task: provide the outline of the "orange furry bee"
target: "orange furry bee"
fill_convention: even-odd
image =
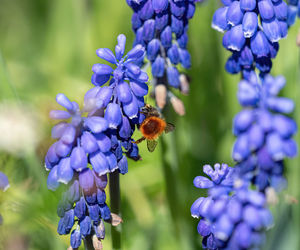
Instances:
[[[149,151],[149,152],[153,152],[155,149],[157,145],[157,141],[156,141],[163,132],[168,133],[174,130],[175,128],[174,124],[168,123],[161,117],[161,113],[154,107],[148,104],[147,104],[141,109],[141,113],[145,115],[146,117],[142,123],[141,122],[140,128],[139,128],[143,136],[143,137],[139,139],[134,143],[138,144],[143,141],[147,139],[147,147]]]

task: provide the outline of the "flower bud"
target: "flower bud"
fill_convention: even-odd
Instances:
[[[80,228],[80,232],[83,236],[87,236],[90,235],[91,231],[91,224],[92,222],[89,216],[85,216],[84,219],[79,222]]]
[[[152,4],[153,8],[156,13],[160,13],[167,9],[169,2],[168,0],[152,0]]]
[[[113,53],[110,49],[106,48],[101,48],[96,51],[97,56],[101,57],[100,58],[105,60],[113,64],[117,63],[116,62],[116,59]]]
[[[155,21],[154,19],[150,19],[146,21],[145,22],[143,28],[143,39],[145,42],[149,42],[154,38],[155,32]]]
[[[0,172],[0,190],[5,191],[9,188],[9,182],[7,177],[4,173]]]
[[[72,231],[70,239],[71,247],[74,249],[76,249],[80,247],[82,239],[80,238],[82,237],[80,231],[79,227],[78,229],[77,227],[76,229]]]
[[[230,5],[227,12],[226,18],[228,23],[232,25],[233,26],[240,24],[241,24],[243,17],[243,13],[240,7],[240,2],[238,1],[233,1]]]
[[[223,32],[228,29],[227,16],[228,7],[222,7],[218,9],[217,9],[214,14],[213,16],[212,27],[213,28],[218,31]]]
[[[89,155],[89,160],[95,171],[99,176],[102,175],[107,174],[105,173],[109,172],[109,166],[107,161],[106,158],[102,152],[98,151]]]
[[[181,116],[185,115],[185,108],[183,102],[178,98],[174,96],[172,97],[171,97],[170,101],[176,113]]]
[[[165,65],[165,61],[161,56],[157,56],[155,60],[152,64],[152,70],[151,68],[152,74],[155,77],[162,77],[164,74]]]
[[[95,250],[102,250],[103,248],[102,242],[99,240],[98,240],[96,235],[95,234],[92,238],[93,246]]]
[[[180,74],[179,78],[180,82],[180,90],[182,94],[187,95],[189,94],[190,86],[189,80],[187,75],[183,74]]]

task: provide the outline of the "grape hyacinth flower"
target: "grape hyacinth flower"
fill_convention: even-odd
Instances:
[[[0,171],[0,190],[5,192],[9,187],[9,183],[8,179],[6,175]],[[3,219],[0,213],[0,225],[4,224],[3,223]]]
[[[75,179],[69,187],[67,191],[63,193],[62,198],[58,205],[57,213],[60,218],[57,231],[61,235],[65,235],[71,232],[70,241],[71,247],[74,249],[78,248],[81,244],[82,239],[88,236],[95,235],[99,241],[103,240],[105,236],[105,232],[104,221],[109,222],[111,221],[111,215],[109,207],[105,203],[106,199],[106,195],[104,190],[107,184],[107,176],[103,175],[99,177],[96,173],[89,169],[86,169],[79,179]]]
[[[257,78],[255,73],[251,72],[246,78],[239,83],[238,98],[239,102],[244,108],[241,112],[237,114],[234,120],[233,131],[237,139],[233,148],[233,159],[238,162],[237,166],[241,175],[247,174],[262,192],[269,186],[279,190],[284,187],[285,181],[283,174],[283,159],[286,157],[294,157],[297,153],[297,143],[291,138],[297,132],[297,126],[294,120],[285,115],[292,112],[294,108],[294,104],[292,100],[282,97],[278,97],[279,92],[285,86],[285,79],[281,75],[275,78],[270,75],[266,75],[260,79]]]
[[[107,183],[107,178],[106,174],[117,170],[123,174],[127,173],[127,160],[118,160],[112,149],[111,134],[107,120],[103,117],[103,110],[96,113],[101,116],[89,113],[86,118],[76,102],[71,102],[64,94],[58,94],[56,99],[59,104],[66,108],[67,111],[60,110],[50,111],[50,117],[56,119],[71,119],[69,123],[64,121],[59,123],[52,128],[52,137],[57,140],[49,149],[46,155],[45,160],[46,169],[50,171],[47,182],[48,189],[55,191],[59,187],[60,183],[68,184],[68,191],[65,192],[62,200],[58,206],[58,214],[61,218],[58,227],[58,234],[69,234],[74,225],[75,221],[79,221],[76,229],[72,231],[71,238],[71,246],[75,248],[79,247],[82,238],[96,234],[100,240],[95,230],[99,226],[103,227],[103,220],[108,221],[111,219],[109,209],[105,203],[105,194],[104,189]],[[98,104],[94,104],[93,110],[94,112]]]
[[[8,179],[6,175],[0,171],[0,190],[5,191],[9,188],[9,183]]]
[[[108,126],[111,132],[111,145],[113,153],[116,155],[117,159],[127,166],[127,160],[123,153],[125,152],[128,157],[135,160],[139,159],[137,144],[132,143],[132,135],[135,129],[135,126],[141,124],[145,117],[144,115],[140,113],[140,109],[145,105],[144,101],[144,97],[148,92],[148,86],[146,82],[148,81],[148,75],[143,71],[135,63],[144,56],[145,50],[141,45],[137,45],[124,56],[126,40],[125,35],[118,35],[118,43],[115,48],[115,56],[110,49],[97,49],[97,56],[116,66],[115,70],[109,65],[97,63],[93,65],[92,69],[93,73],[92,78],[92,83],[96,86],[87,92],[85,96],[85,105],[93,107],[95,103],[101,102],[100,108],[105,110],[104,118],[108,121]],[[109,86],[103,86],[103,85],[109,81]]]
[[[147,74],[140,70],[132,61],[137,58],[143,55],[144,51],[142,47],[138,45],[134,48],[123,58],[126,37],[123,34],[118,37],[119,42],[116,48],[117,57],[114,56],[109,49],[99,49],[97,52],[100,57],[116,63],[117,67],[114,71],[110,66],[103,64],[94,64],[93,69],[94,73],[92,77],[92,82],[97,86],[86,93],[85,98],[84,109],[81,111],[78,104],[69,100],[64,94],[58,94],[56,99],[58,103],[66,109],[66,111],[60,110],[50,111],[50,117],[54,119],[71,119],[70,123],[65,122],[61,122],[54,126],[52,130],[52,137],[58,140],[50,148],[45,158],[46,168],[50,171],[48,188],[52,189],[56,189],[59,182],[68,183],[72,178],[75,172],[82,172],[90,164],[99,176],[118,169],[124,175],[128,170],[126,154],[129,158],[138,159],[138,148],[132,141],[131,137],[135,128],[135,124],[139,124],[144,118],[139,109],[144,106],[144,101],[143,97],[147,92],[148,88],[145,82],[148,80]],[[109,86],[100,86],[107,82],[112,75]],[[82,114],[88,113],[86,117]],[[130,85],[126,81],[130,81]]]
[[[266,203],[265,196],[261,193],[250,189],[247,181],[237,178],[233,168],[229,167],[225,164],[215,164],[214,168],[208,165],[203,166],[203,171],[209,178],[201,176],[196,177],[194,180],[195,187],[208,190],[209,197],[201,197],[194,202],[191,208],[191,213],[193,217],[200,219],[197,229],[199,234],[203,237],[202,244],[203,248],[212,249],[251,249],[260,246],[264,240],[264,233],[272,224],[272,217],[270,212],[266,207]]]
[[[268,74],[272,67],[272,59],[276,57],[279,47],[278,41],[287,35],[288,28],[294,21],[296,15],[295,7],[287,4],[281,0],[272,1],[268,0],[222,0],[224,6],[218,9],[213,16],[212,27],[219,31],[224,32],[223,41],[223,46],[232,53],[225,66],[227,72],[234,74],[241,72],[242,79],[239,84],[238,99],[244,109],[234,118],[233,132],[237,139],[233,148],[232,157],[237,162],[235,167],[229,175],[232,180],[233,186],[228,185],[227,166],[216,166],[215,171],[209,166],[204,166],[204,171],[211,179],[204,177],[196,177],[194,183],[197,188],[209,188],[209,197],[198,199],[191,208],[193,216],[201,217],[198,227],[198,231],[203,237],[203,247],[210,249],[257,249],[263,243],[264,231],[272,224],[272,217],[266,206],[266,197],[269,189],[279,191],[285,186],[285,179],[283,175],[284,165],[283,160],[287,157],[294,157],[297,153],[297,145],[292,138],[298,129],[294,120],[286,115],[293,112],[294,106],[292,99],[277,96],[285,84],[285,79],[280,76],[275,78]],[[256,191],[249,188],[253,183],[256,187]],[[256,68],[260,72],[258,78]],[[295,6],[299,1],[293,1]]]
[[[289,0],[287,1],[288,5],[288,16],[287,23],[288,21],[288,26],[292,26],[295,22],[298,15],[299,18],[300,14],[300,4],[299,0]]]
[[[115,65],[115,69],[105,64],[95,64],[92,69],[92,83],[96,86],[85,94],[83,107],[81,111],[77,102],[72,102],[63,94],[57,94],[56,101],[66,110],[54,110],[50,112],[51,119],[63,120],[54,126],[52,130],[52,138],[58,140],[50,146],[45,158],[46,169],[50,171],[47,182],[48,189],[55,191],[61,183],[67,184],[69,189],[63,196],[61,203],[58,208],[58,214],[61,218],[58,227],[58,234],[69,234],[74,225],[75,221],[78,221],[76,228],[71,234],[71,246],[76,249],[81,243],[81,239],[94,234],[99,241],[104,238],[104,229],[103,220],[110,222],[112,218],[109,208],[105,203],[106,198],[104,190],[107,183],[107,173],[118,171],[119,173],[124,174],[128,172],[128,166],[127,157],[135,160],[139,160],[138,148],[132,138],[135,126],[143,121],[144,117],[140,112],[140,108],[144,106],[144,97],[148,91],[147,81],[149,77],[134,62],[144,55],[144,49],[141,45],[137,45],[124,56],[126,39],[125,35],[119,35],[114,55],[110,49],[97,49],[97,56]],[[108,82],[109,86],[102,86]]]
[[[189,90],[189,80],[187,76],[179,73],[178,68],[179,63],[184,68],[190,68],[191,64],[190,54],[187,49],[188,35],[187,35],[189,19],[193,17],[195,10],[195,0],[127,0],[128,5],[133,9],[134,13],[132,17],[132,27],[136,35],[135,44],[139,44],[145,47],[147,52],[146,55],[151,64],[156,101],[159,108],[163,108],[166,103],[166,99],[169,98],[176,112],[183,116],[184,112],[183,103],[168,90],[171,87],[180,89],[182,93],[187,94]],[[143,64],[144,58],[141,58],[139,65]]]
[[[48,188],[52,190],[56,190],[60,183],[68,184],[77,172],[79,176],[84,173],[88,169],[90,164],[94,171],[100,176],[118,169],[124,175],[127,171],[127,166],[118,162],[115,154],[111,152],[112,147],[111,136],[111,132],[108,121],[104,117],[98,116],[90,116],[84,117],[76,102],[71,102],[64,94],[58,94],[56,98],[57,102],[68,110],[67,111],[59,110],[54,110],[50,112],[50,117],[54,119],[71,119],[69,123],[65,121],[59,123],[54,126],[51,133],[52,137],[58,140],[50,146],[45,158],[46,169],[50,171],[48,178]]]
[[[278,41],[287,36],[288,24],[287,25],[288,11],[287,4],[282,0],[277,1],[261,0],[241,0],[237,1],[223,0],[224,6],[218,9],[213,16],[212,27],[217,30],[225,33],[223,37],[223,46],[228,50],[232,52],[232,56],[228,60],[225,67],[228,72],[234,74],[246,69],[258,68],[261,72],[268,73],[272,67],[272,63],[271,59],[276,57],[279,46]]]
[[[102,108],[107,108],[107,111],[105,115],[109,123],[109,128],[116,129],[122,122],[122,117],[126,117],[129,122],[133,124],[138,124],[145,118],[139,113],[139,109],[144,106],[144,97],[148,92],[148,86],[146,83],[148,80],[148,75],[136,65],[136,61],[140,60],[144,56],[145,50],[141,45],[137,45],[124,56],[126,40],[126,36],[122,34],[118,36],[118,43],[115,48],[115,56],[110,49],[102,48],[97,50],[97,55],[102,59],[116,66],[115,70],[107,64],[94,64],[92,68],[93,73],[92,78],[92,82],[96,87],[87,92],[85,99],[86,102],[92,102],[102,100]],[[109,80],[109,86],[101,87],[103,85],[108,82]]]

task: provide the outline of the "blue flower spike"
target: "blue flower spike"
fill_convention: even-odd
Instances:
[[[284,176],[284,159],[297,156],[297,145],[293,138],[297,130],[297,123],[288,116],[293,112],[294,104],[292,100],[278,95],[285,84],[285,80],[283,76],[274,77],[269,74],[272,67],[272,60],[276,57],[279,47],[278,41],[287,36],[288,27],[294,23],[300,5],[298,0],[288,1],[288,5],[282,0],[271,1],[267,0],[221,0],[224,6],[218,9],[213,16],[212,27],[217,30],[224,33],[223,40],[223,46],[232,53],[228,59],[225,66],[226,71],[232,74],[241,73],[241,79],[236,97],[243,108],[235,117],[233,123],[233,133],[237,138],[232,151],[232,157],[236,163],[235,168],[231,168],[226,165],[215,164],[214,168],[208,165],[203,166],[203,171],[207,176],[199,176],[194,179],[194,184],[197,188],[208,189],[208,197],[201,197],[196,200],[191,207],[191,216],[200,219],[197,229],[199,234],[203,237],[202,243],[203,248],[214,249],[257,249],[263,244],[265,233],[272,225],[272,216],[267,206],[266,201],[269,190],[280,191],[285,187],[286,183]]]
[[[199,197],[193,204],[191,208],[191,213],[193,217],[200,219],[197,229],[199,234],[203,237],[202,244],[203,248],[214,249],[250,249],[258,246],[263,243],[264,231],[271,227],[273,222],[270,211],[266,207],[266,200],[264,195],[257,191],[249,189],[249,182],[238,178],[238,173],[235,173],[235,168],[228,167],[226,164],[216,164],[213,168],[208,165],[203,166],[203,171],[208,177],[199,176],[195,178],[194,185],[198,188],[203,188],[208,189],[209,197]]]
[[[253,182],[258,186],[259,190],[263,191],[270,186],[279,191],[285,186],[285,179],[283,175],[283,161],[286,157],[290,158],[296,156],[297,152],[297,145],[292,137],[297,131],[297,126],[294,120],[286,116],[293,111],[294,105],[293,101],[287,98],[277,96],[285,84],[285,80],[281,75],[275,78],[267,74],[263,78],[252,77],[241,81],[239,85],[238,97],[240,104],[245,108],[234,118],[233,130],[237,138],[236,142],[233,148],[233,158],[238,162],[237,166],[241,175],[250,174]]]
[[[132,18],[132,27],[136,35],[134,45],[143,45],[146,49],[145,59],[147,58],[151,66],[151,70],[153,78],[154,92],[157,105],[159,108],[163,109],[167,101],[170,101],[174,109],[180,116],[185,113],[181,108],[178,112],[178,105],[183,106],[183,104],[179,98],[174,101],[175,97],[171,92],[172,88],[178,89],[184,94],[188,94],[189,90],[189,81],[185,74],[179,71],[179,64],[185,69],[189,69],[191,65],[191,57],[187,49],[188,36],[187,36],[189,20],[193,17],[195,10],[195,3],[201,1],[189,0],[144,0],[140,1],[132,0],[127,0],[127,2],[134,12]],[[144,58],[142,58],[137,62],[140,66],[144,64]]]
[[[287,36],[288,18],[287,4],[281,0],[277,1],[261,0],[238,0],[236,1],[221,1],[225,5],[214,12],[212,23],[212,27],[218,31],[224,32],[223,45],[226,49],[232,52],[232,56],[229,58],[225,68],[228,72],[233,74],[238,73],[245,69],[252,69],[256,67],[263,73],[268,73],[271,68],[271,58],[275,57],[277,53],[278,41]],[[247,49],[247,53],[251,60],[244,64],[243,53]],[[264,61],[264,67],[261,65]],[[272,53],[273,50],[276,54]]]
[[[128,173],[128,166],[127,157],[139,161],[138,147],[131,138],[136,127],[145,117],[138,112],[144,105],[144,97],[148,92],[148,75],[135,63],[145,55],[145,48],[138,44],[125,55],[126,36],[121,34],[117,39],[118,43],[115,48],[115,55],[110,49],[98,49],[96,54],[101,58],[114,66],[98,63],[92,66],[92,83],[96,86],[85,93],[84,104],[82,110],[77,103],[69,100],[64,94],[58,94],[56,98],[57,103],[65,110],[55,110],[50,112],[50,117],[57,120],[63,120],[54,126],[51,132],[52,138],[56,140],[50,147],[45,157],[45,166],[49,173],[47,183],[48,189],[55,191],[63,184],[67,186],[67,190],[63,195],[58,207],[58,215],[60,219],[57,230],[59,234],[71,234],[70,243],[72,248],[78,248],[81,244],[81,240],[85,237],[94,235],[95,244],[101,244],[105,234],[103,221],[113,224],[110,210],[106,203],[106,195],[104,190],[107,185],[107,174],[116,171],[122,174]],[[4,178],[0,174],[1,186]]]

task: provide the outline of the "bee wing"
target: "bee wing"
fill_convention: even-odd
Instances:
[[[155,149],[158,143],[157,141],[153,140],[147,140],[147,147],[149,151],[149,152],[153,152]]]
[[[171,132],[175,130],[175,125],[171,124],[172,123],[167,123],[165,130],[165,133],[167,133]]]
[[[156,109],[153,109],[151,114],[154,116],[159,117],[161,117],[161,113]]]

